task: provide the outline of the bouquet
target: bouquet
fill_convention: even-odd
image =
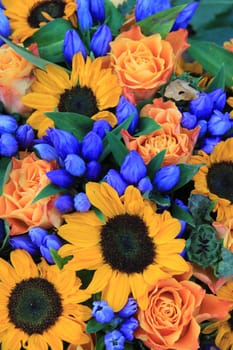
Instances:
[[[227,350],[233,349],[233,95],[233,45],[232,22],[233,10],[231,1],[128,0],[124,1],[96,0],[2,0],[0,4],[0,299],[0,349],[5,350]]]

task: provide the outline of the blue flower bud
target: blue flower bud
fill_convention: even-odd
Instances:
[[[124,350],[124,348],[125,338],[121,332],[117,330],[114,330],[104,335],[104,342],[106,349],[107,350]]]
[[[213,105],[213,109],[216,109],[222,111],[225,106],[226,102],[226,92],[221,88],[216,88],[208,94],[211,99],[212,99]]]
[[[190,112],[195,115],[199,119],[208,119],[210,116],[213,110],[213,104],[212,100],[207,93],[203,92],[204,93],[199,93],[198,97],[190,101],[190,106],[189,104],[190,110]]]
[[[134,331],[138,328],[139,324],[138,320],[136,318],[132,317],[129,317],[131,318],[125,320],[121,325],[120,328],[120,332],[124,335],[125,339],[129,341],[133,341],[134,337]]]
[[[41,247],[40,246],[44,237],[48,235],[48,231],[40,227],[34,227],[30,229],[28,233],[31,240],[37,247]]]
[[[56,169],[46,173],[47,177],[49,178],[51,182],[58,186],[65,188],[68,188],[74,185],[74,177],[68,173],[65,169]]]
[[[79,29],[80,27],[81,31],[85,31],[89,30],[92,26],[93,24],[93,20],[89,7],[89,0],[76,0],[77,4],[77,14]]]
[[[143,178],[139,181],[137,186],[140,191],[144,194],[144,193],[152,191],[153,187],[153,186],[150,179],[148,178],[150,177],[145,177]]]
[[[123,178],[127,183],[132,184],[137,184],[142,178],[146,176],[147,170],[146,166],[143,160],[137,151],[133,150],[129,152],[125,158],[125,159],[120,168],[120,173]]]
[[[30,253],[33,256],[37,255],[39,251],[37,246],[32,242],[29,236],[25,236],[21,235],[22,236],[17,236],[9,238],[9,242],[10,246],[14,249],[23,249]]]
[[[124,193],[127,186],[127,184],[124,180],[119,173],[119,172],[114,169],[110,169],[104,177],[104,181],[105,181],[110,185],[117,191],[120,196]]]
[[[65,168],[71,175],[80,177],[84,174],[86,170],[86,166],[84,161],[82,158],[75,154],[70,154],[68,155],[67,155],[64,161],[64,164]]]
[[[200,148],[202,150],[208,154],[211,154],[212,153],[215,146],[215,145],[221,141],[221,137],[217,136],[216,137],[212,137],[204,138]]]
[[[1,7],[0,12],[0,34],[4,37],[9,37],[11,33],[11,29],[10,27],[9,20],[4,13],[3,8],[4,7]],[[4,44],[5,43],[1,38],[0,41],[0,45]]]
[[[12,134],[4,133],[0,138],[0,154],[1,156],[10,157],[16,154],[18,150],[18,144],[15,138]]]
[[[179,166],[175,165],[168,165],[170,166],[165,166],[159,169],[156,173],[154,177],[154,181],[153,182],[157,191],[162,192],[166,192],[171,191],[178,182],[180,177],[180,170]]]
[[[123,121],[129,117],[133,116],[133,118],[128,128],[127,129],[131,135],[132,134],[135,132],[135,131],[138,125],[139,119],[138,111],[136,107],[123,96],[121,96],[119,100],[118,104],[116,107],[116,116],[118,120],[118,124],[121,124]]]
[[[135,14],[136,20],[137,22],[142,20],[143,19],[156,13],[170,8],[171,7],[170,2],[169,0],[162,0],[164,1],[158,0],[137,0],[136,3]]]
[[[227,112],[223,114],[221,111],[215,110],[214,111],[208,122],[207,130],[211,136],[221,136],[225,134],[231,127],[230,115]]]
[[[34,138],[35,136],[33,128],[28,124],[22,124],[24,125],[20,125],[16,131],[16,135],[15,136],[20,148],[22,149],[26,149],[30,148],[33,144]]]
[[[57,160],[58,162],[58,155],[55,149],[55,148],[48,144],[44,144],[42,143],[34,146],[33,148],[38,157],[44,160],[48,161]]]
[[[87,55],[86,49],[78,33],[75,29],[71,29],[67,31],[64,38],[63,47],[63,52],[66,62],[70,65],[72,65],[72,60],[75,53],[81,52],[82,55],[85,59]]]
[[[54,205],[57,210],[61,213],[68,213],[73,211],[74,209],[74,200],[72,195],[68,194],[63,194],[65,195],[61,195],[55,200]]]
[[[181,238],[184,233],[187,223],[183,220],[179,220],[181,224],[181,228],[179,234],[175,237],[177,238]],[[188,206],[185,205],[182,200],[181,200],[177,198],[174,201],[175,204],[181,208],[186,211],[188,211]]]
[[[196,125],[197,121],[197,117],[195,115],[188,112],[184,112],[182,113],[181,126],[184,128],[189,129],[193,129]]]
[[[195,1],[185,6],[185,7],[178,15],[174,24],[171,30],[171,31],[175,31],[181,28],[182,28],[186,29],[196,10],[199,4],[197,1]]]
[[[123,308],[118,312],[118,314],[120,317],[127,318],[132,316],[136,313],[138,305],[137,304],[136,300],[134,298],[130,297],[131,298],[128,298],[127,302]]]
[[[4,239],[6,235],[5,223],[3,219],[0,219],[0,241],[1,243]]]
[[[7,133],[13,134],[16,130],[18,126],[16,119],[13,117],[8,115],[4,115],[0,114],[0,134]]]
[[[81,145],[82,149],[81,148],[82,156],[83,156],[85,160],[89,161],[98,159],[102,153],[103,149],[103,145],[102,140],[99,135],[92,131],[89,131],[84,137]]]
[[[207,128],[208,122],[206,120],[202,119],[200,119],[197,123],[198,126],[200,126],[200,130],[199,132],[198,139],[200,139],[204,137],[207,132]]]
[[[101,138],[102,140],[106,135],[106,131],[111,131],[112,129],[112,128],[108,121],[104,120],[98,120],[94,122],[92,129],[92,131],[99,135]]]
[[[113,309],[108,305],[106,301],[94,301],[93,304],[92,312],[92,316],[96,319],[97,322],[102,323],[106,323],[111,322],[112,318],[113,320],[114,314]]]
[[[54,261],[50,252],[50,248],[52,248],[55,250],[59,250],[59,249],[62,245],[63,244],[61,240],[57,235],[53,234],[49,234],[43,238],[42,243],[40,247],[40,251],[42,256],[46,259],[48,263],[53,264],[54,264]]]
[[[87,163],[86,164],[86,176],[89,181],[98,181],[99,178],[101,173],[102,167],[101,169],[101,164],[94,160]]]
[[[97,0],[93,1],[90,1],[90,8],[91,14],[94,20],[99,22],[103,23],[105,19],[105,7],[104,0]]]
[[[91,205],[91,204],[87,196],[84,192],[80,192],[74,196],[74,206],[76,211],[81,212],[86,212],[90,209]]]
[[[110,51],[110,46],[109,44],[112,40],[112,34],[110,29],[108,25],[104,24],[103,24],[98,27],[98,28],[94,33],[91,39],[90,46],[92,52],[94,53],[95,57],[104,56]]]

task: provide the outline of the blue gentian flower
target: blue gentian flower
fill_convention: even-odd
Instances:
[[[7,133],[14,134],[18,126],[16,119],[14,117],[7,115],[0,114],[0,134]]]
[[[137,22],[143,20],[143,19],[156,13],[170,8],[171,7],[170,2],[169,0],[162,0],[164,1],[158,0],[137,0],[136,2],[135,13],[135,17]]]
[[[201,93],[199,93],[198,97],[190,101],[190,106],[189,104],[190,112],[193,114],[199,119],[208,119],[210,116],[213,110],[213,102],[212,100],[207,93],[203,92]]]
[[[10,36],[11,32],[10,23],[9,25],[9,20],[6,15],[5,15],[3,10],[3,6],[1,6],[0,11],[0,34],[4,37],[8,38]],[[5,43],[1,38],[0,41],[0,45],[4,44]]]
[[[86,31],[90,29],[92,27],[93,23],[93,19],[90,11],[89,4],[89,0],[76,0],[77,6],[77,14],[79,29],[80,27],[81,31]]]
[[[136,300],[134,298],[130,297],[131,298],[128,298],[127,302],[123,308],[118,312],[118,315],[123,318],[127,318],[132,316],[136,313],[138,306]]]
[[[175,31],[181,28],[186,29],[196,10],[199,5],[199,2],[195,1],[185,6],[185,7],[178,15],[174,24],[171,29],[171,31]]]
[[[84,137],[82,141],[81,148],[82,146],[81,153],[85,160],[89,161],[98,159],[102,153],[103,149],[103,145],[101,137],[99,135],[92,131],[89,131]]]
[[[1,156],[10,157],[16,154],[18,150],[18,143],[13,135],[8,133],[5,133],[1,135],[0,140],[0,154]]]
[[[207,153],[208,154],[212,153],[215,146],[215,145],[221,141],[221,137],[217,136],[215,137],[206,137],[204,138],[200,147],[200,149]]]
[[[124,180],[129,184],[137,184],[142,178],[146,176],[147,170],[146,166],[142,158],[138,153],[137,151],[133,150],[126,155],[126,156],[120,168],[120,173]]]
[[[42,239],[43,241],[44,237],[48,235],[48,231],[46,229],[39,227],[34,227],[29,230],[28,234],[32,242],[39,248],[42,243]]]
[[[49,178],[52,183],[56,185],[64,188],[68,188],[74,185],[75,181],[74,182],[74,177],[64,169],[54,169],[56,170],[52,170],[46,173],[47,177]]]
[[[19,235],[21,236],[17,236],[9,238],[9,242],[10,246],[14,249],[23,249],[30,253],[33,256],[37,255],[39,251],[38,247],[32,241],[30,237],[31,236],[25,235]]]
[[[206,135],[207,131],[208,123],[205,119],[201,119],[199,120],[198,120],[197,124],[200,128],[198,136],[199,139],[203,138]]]
[[[127,186],[127,184],[121,176],[119,172],[118,171],[114,169],[110,169],[104,177],[104,180],[116,190],[120,196],[124,193]]]
[[[144,194],[144,193],[152,191],[153,187],[152,183],[149,177],[145,177],[143,178],[139,181],[137,186],[140,191]]]
[[[117,330],[113,330],[105,335],[104,338],[104,342],[106,349],[107,350],[124,350],[124,348],[125,338],[121,332]]]
[[[22,125],[21,125],[17,128],[15,136],[19,146],[22,149],[28,149],[28,148],[32,147],[35,136],[35,134],[33,128],[28,124],[24,124]]]
[[[184,128],[188,129],[192,129],[196,126],[197,122],[197,117],[195,115],[188,112],[184,112],[182,113],[181,126]]]
[[[122,334],[124,335],[125,339],[129,341],[133,341],[134,337],[134,331],[138,328],[139,324],[138,320],[136,318],[132,317],[126,319],[121,325],[119,329]]]
[[[99,177],[100,177],[102,168],[100,163],[94,160],[93,161],[87,162],[86,165],[86,171],[85,175],[88,180],[91,181],[98,181]]]
[[[74,207],[76,211],[81,212],[86,212],[90,209],[91,205],[91,204],[87,196],[84,192],[80,192],[74,196]]]
[[[104,56],[110,51],[110,46],[109,44],[112,40],[112,34],[109,26],[105,24],[103,24],[98,27],[98,28],[94,33],[91,39],[90,46],[92,52],[94,53],[95,57]]]
[[[93,125],[92,130],[93,131],[97,134],[103,139],[106,135],[106,131],[110,131],[112,130],[112,126],[110,125],[108,121],[99,119],[101,120],[99,120],[95,121]]]
[[[42,144],[37,144],[33,146],[33,148],[35,152],[39,157],[40,158],[47,161],[57,160],[58,161],[59,159],[57,151],[56,152],[55,148],[48,144],[46,144],[40,143]]]
[[[67,31],[64,38],[63,47],[63,52],[66,62],[70,65],[72,65],[72,60],[75,53],[81,52],[83,57],[86,58],[87,54],[87,52],[85,46],[80,37],[78,33],[75,29],[71,29]]]
[[[106,323],[111,322],[114,317],[114,313],[112,308],[108,305],[106,301],[94,301],[93,304],[92,312],[92,316],[96,319],[97,322],[102,323]]]
[[[222,111],[225,106],[226,102],[226,92],[221,88],[217,88],[215,89],[209,93],[208,94],[208,95],[211,99],[213,103],[213,109],[216,109]]]
[[[160,192],[166,192],[171,191],[178,182],[180,177],[180,170],[179,166],[175,165],[169,165],[161,168],[157,171],[154,177],[153,183],[154,185],[156,190]]]
[[[67,155],[64,161],[64,164],[65,168],[71,175],[80,177],[84,174],[86,170],[86,166],[84,160],[79,156],[75,154],[70,154],[68,155]]]
[[[126,119],[131,116],[133,116],[133,119],[127,129],[131,135],[132,134],[135,132],[135,131],[138,125],[139,120],[139,116],[137,108],[123,96],[121,96],[118,103],[116,107],[116,116],[118,120],[118,124],[120,124]]]
[[[104,0],[96,0],[94,1],[90,1],[90,9],[92,17],[95,20],[93,21],[97,21],[103,23],[105,19],[105,7]]]
[[[208,122],[207,129],[210,135],[213,136],[223,136],[226,132],[230,130],[231,126],[230,116],[229,113],[222,113],[222,112],[218,110],[214,110],[214,111],[210,118]]]
[[[53,234],[49,234],[44,237],[41,243],[40,250],[42,256],[46,259],[48,263],[53,264],[54,264],[54,261],[50,251],[50,248],[53,248],[54,250],[58,250],[62,245],[63,244],[61,240],[57,235]]]
[[[54,205],[57,210],[61,213],[68,213],[73,211],[74,209],[74,199],[72,195],[70,194],[65,194],[61,195],[55,200]]]

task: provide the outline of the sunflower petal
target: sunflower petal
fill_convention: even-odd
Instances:
[[[94,274],[94,276],[91,282],[86,290],[89,293],[93,294],[103,290],[108,283],[111,278],[112,274],[112,271],[109,265],[105,264],[104,264],[96,270]]]

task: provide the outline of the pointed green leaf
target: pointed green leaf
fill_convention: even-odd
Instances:
[[[43,188],[33,200],[31,204],[33,204],[38,201],[46,197],[54,195],[65,191],[65,189],[57,186],[52,183],[49,184]]]
[[[3,187],[8,178],[9,173],[11,169],[12,163],[11,158],[6,157],[2,157],[0,160],[0,195],[2,195],[3,191]]]
[[[166,149],[165,149],[160,152],[148,163],[147,168],[147,173],[151,180],[153,181],[155,174],[161,167],[164,157],[166,153]]]
[[[209,87],[205,90],[206,92],[210,92],[216,88],[222,88],[224,91],[225,87],[225,70],[224,63],[223,63],[220,68],[219,70],[211,82],[208,86]]]
[[[161,129],[161,125],[154,121],[152,118],[148,117],[143,117],[139,118],[139,129],[140,131],[135,133],[134,136],[136,136],[145,135],[155,131]]]
[[[171,204],[170,198],[168,197],[166,197],[159,193],[151,193],[153,194],[149,195],[149,199],[153,201],[157,204],[163,206],[167,206],[168,208]]]
[[[54,248],[51,248],[49,249],[52,257],[55,263],[58,267],[61,270],[66,263],[73,258],[72,257],[72,256],[61,257],[58,253]]]
[[[105,12],[105,24],[107,24],[110,28],[113,35],[114,36],[118,35],[119,33],[119,31],[125,19],[125,18],[118,10],[110,0],[104,0]]]
[[[189,224],[193,227],[195,227],[195,223],[193,218],[191,214],[179,206],[175,204],[172,204],[171,211],[172,216],[180,220],[182,220],[188,223]]]
[[[106,325],[103,323],[101,323],[97,322],[95,318],[91,318],[87,323],[86,330],[87,333],[95,333],[103,329]]]
[[[182,187],[190,181],[197,172],[201,166],[205,165],[203,164],[177,164],[178,167],[179,165],[180,171],[180,175],[179,180],[177,184],[173,189],[173,191],[175,191],[180,188]]]
[[[222,47],[212,42],[189,39],[190,47],[188,50],[189,54],[202,65],[205,70],[215,77],[219,73],[219,68],[224,64],[225,69],[224,70],[224,76],[227,86],[229,87],[233,86],[233,70],[232,57],[232,53],[228,51]]]
[[[113,133],[107,132],[106,135],[111,151],[116,162],[119,166],[122,164],[126,156],[129,152],[128,150],[119,138],[115,135]]]

